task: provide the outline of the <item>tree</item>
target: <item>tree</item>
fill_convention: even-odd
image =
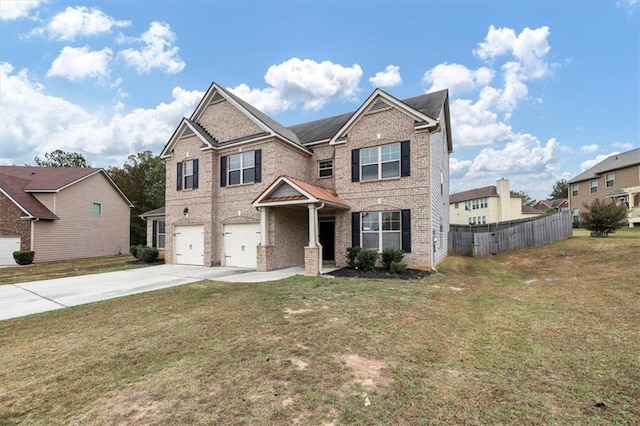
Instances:
[[[584,204],[586,211],[581,212],[582,226],[592,232],[592,236],[605,237],[610,233],[614,233],[616,229],[622,226],[627,215],[627,208],[625,204],[617,205],[613,200],[607,203],[596,198],[591,204]]]
[[[134,155],[130,155],[122,168],[111,167],[108,172],[112,178],[130,200],[134,206],[131,210],[130,229],[130,241],[132,245],[146,244],[146,224],[138,217],[142,213],[164,206],[165,196],[165,163],[161,158],[153,155],[151,151],[145,151]]]
[[[522,190],[520,191],[516,191],[515,194],[521,195],[522,199],[522,204],[525,205],[532,207],[537,203],[537,200],[536,200],[529,195],[526,191]]]
[[[552,191],[549,196],[550,199],[555,199],[568,198],[568,194],[569,186],[565,179],[561,179],[556,181],[553,187]]]
[[[73,152],[66,152],[59,149],[44,154],[45,159],[42,159],[37,156],[33,158],[38,166],[55,167],[78,167],[85,168],[90,167],[81,153]]]

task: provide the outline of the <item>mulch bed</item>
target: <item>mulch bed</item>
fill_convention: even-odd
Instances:
[[[404,280],[417,279],[421,279],[429,275],[431,272],[420,270],[407,268],[402,274],[395,274],[383,268],[376,268],[372,271],[366,271],[358,270],[346,267],[325,274],[337,277],[366,278],[375,279],[400,279]]]

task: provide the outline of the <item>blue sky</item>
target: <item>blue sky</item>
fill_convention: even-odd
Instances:
[[[400,99],[443,88],[450,89],[454,152],[451,157],[451,189],[456,192],[492,184],[501,177],[511,180],[511,190],[525,190],[536,199],[546,198],[556,180],[571,177],[609,155],[640,147],[640,14],[638,0],[612,1],[527,2],[335,1],[49,1],[1,0],[0,11],[0,164],[34,164],[33,158],[56,149],[79,152],[95,167],[123,166],[127,156],[148,149],[158,155],[183,116],[189,116],[212,81],[230,89],[283,124],[290,125],[355,110],[377,86]]]

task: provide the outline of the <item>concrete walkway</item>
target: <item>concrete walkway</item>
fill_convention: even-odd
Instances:
[[[267,272],[258,272],[252,269],[229,267],[210,267],[179,265],[159,265],[130,270],[12,284],[0,285],[0,320],[12,318],[129,295],[187,284],[207,279],[219,281],[248,283],[278,280],[305,273],[303,267],[296,267]]]

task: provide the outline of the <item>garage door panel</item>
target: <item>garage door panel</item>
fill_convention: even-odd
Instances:
[[[224,247],[225,265],[230,266],[256,268],[257,248],[261,240],[260,223],[243,223],[241,224],[228,224],[224,225]]]
[[[198,265],[204,265],[204,230],[202,225],[197,226],[175,226],[175,256],[177,264]]]
[[[20,244],[21,240],[20,237],[0,237],[0,266],[13,266],[17,265],[13,257],[13,251],[20,251]]]

